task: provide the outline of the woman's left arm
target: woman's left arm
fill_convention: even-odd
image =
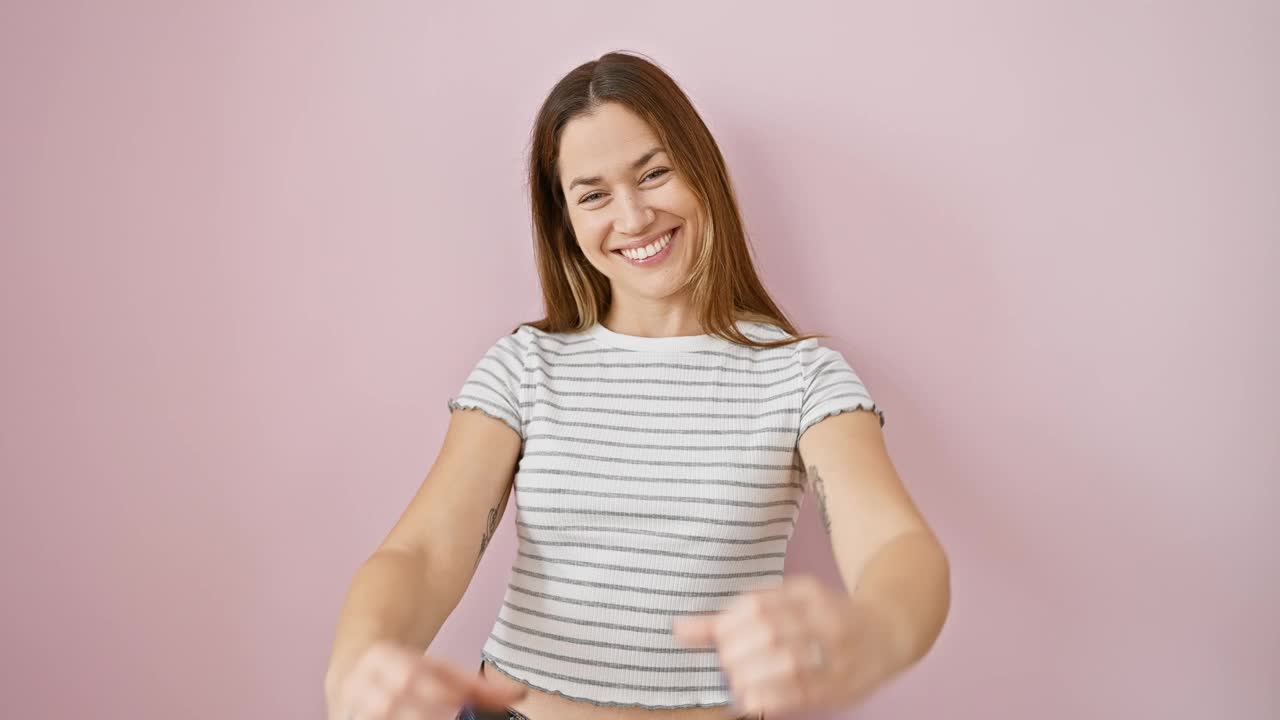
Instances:
[[[891,675],[915,663],[929,651],[941,630],[950,607],[950,568],[944,550],[905,489],[888,454],[877,414],[860,410],[834,416],[817,423],[802,436],[798,445],[810,488],[819,501],[823,522],[831,539],[834,556],[853,603],[860,605],[881,624],[889,644],[884,660]]]
[[[813,425],[800,439],[798,449],[806,467],[809,486],[819,502],[822,521],[830,536],[836,561],[848,591],[836,590],[813,578],[788,576],[779,586],[741,596],[719,615],[679,621],[675,627],[676,638],[689,645],[715,645],[737,704],[747,711],[769,713],[815,707],[845,706],[859,702],[887,680],[923,658],[938,637],[950,607],[949,563],[941,546],[904,487],[887,453],[877,414],[859,410],[832,416]]]

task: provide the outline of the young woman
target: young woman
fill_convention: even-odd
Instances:
[[[689,99],[661,69],[636,55],[612,53],[574,69],[556,85],[542,106],[533,132],[529,174],[536,248],[547,316],[496,341],[449,404],[453,416],[440,454],[418,493],[380,547],[358,570],[341,614],[325,687],[334,720],[428,719],[485,717],[542,720],[713,720],[852,704],[925,655],[939,633],[949,606],[949,568],[944,552],[904,489],[882,442],[883,414],[842,355],[794,329],[757,279],[723,157]],[[499,615],[483,648],[479,674],[422,654],[462,596],[515,488],[518,549]],[[816,495],[846,589],[782,573],[785,553],[805,490]]]

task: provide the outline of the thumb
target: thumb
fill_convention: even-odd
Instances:
[[[525,696],[527,691],[523,686],[500,683],[495,679],[487,676],[477,676],[472,678],[472,684],[468,693],[469,700],[474,704],[481,707],[500,709],[520,700]]]
[[[716,644],[716,622],[719,615],[707,615],[694,617],[679,618],[674,622],[672,627],[673,635],[678,642],[687,646],[712,646]]]
[[[473,678],[471,687],[467,692],[467,699],[477,706],[499,709],[507,706],[525,696],[525,688],[520,685],[513,685],[501,684],[492,678]]]
[[[500,709],[523,698],[527,691],[522,685],[501,683],[487,675],[473,674],[452,666],[441,664],[436,668],[460,694],[465,702],[486,708]]]

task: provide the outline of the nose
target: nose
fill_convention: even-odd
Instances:
[[[619,199],[620,214],[615,221],[615,230],[622,234],[632,235],[640,233],[652,224],[656,217],[653,209],[649,207],[637,192],[624,193]]]

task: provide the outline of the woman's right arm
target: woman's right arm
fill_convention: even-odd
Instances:
[[[422,485],[385,539],[356,572],[341,611],[324,684],[331,713],[335,713],[344,680],[367,650],[378,644],[389,644],[422,654],[466,591],[483,552],[496,529],[506,507],[522,441],[509,425],[473,410],[454,410],[441,450]]]

